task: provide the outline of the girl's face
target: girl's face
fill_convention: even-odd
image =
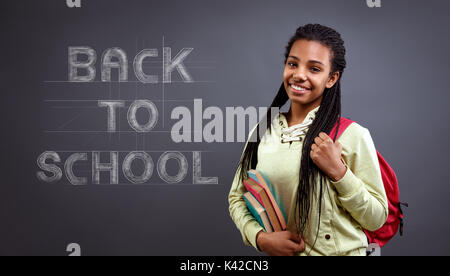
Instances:
[[[292,47],[285,65],[283,76],[284,85],[291,103],[295,102],[309,109],[313,109],[321,104],[323,93],[325,88],[330,88],[335,84],[339,77],[339,72],[336,72],[330,76],[332,52],[329,48],[316,41],[309,41],[302,39],[296,41]]]

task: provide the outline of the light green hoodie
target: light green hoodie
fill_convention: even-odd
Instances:
[[[309,220],[304,233],[306,249],[301,255],[365,255],[365,250],[368,245],[363,228],[372,231],[381,227],[386,221],[388,214],[388,202],[383,184],[375,147],[368,129],[363,127],[356,123],[352,123],[343,133],[338,140],[342,145],[342,158],[348,168],[343,178],[338,181],[334,182],[327,178],[324,184],[320,229],[317,236],[319,214],[318,209],[318,188],[311,203]],[[298,186],[301,155],[303,142],[295,141],[291,143],[281,143],[281,129],[288,126],[284,113],[279,113],[273,120],[271,133],[267,132],[262,139],[258,149],[258,163],[256,169],[264,174],[272,184],[286,215],[287,229],[296,234],[297,229],[294,219],[298,215],[295,211],[295,199]],[[256,243],[256,235],[263,229],[247,209],[243,196],[245,189],[243,183],[239,182],[239,168],[235,175],[229,195],[229,209],[231,217],[240,231],[245,243],[254,247],[259,250]],[[319,107],[309,112],[304,122],[313,120]],[[249,138],[255,130],[256,126],[250,132]]]

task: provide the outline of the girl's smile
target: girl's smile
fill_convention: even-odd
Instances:
[[[301,84],[290,83],[289,86],[290,92],[295,96],[300,96],[310,92],[311,90],[311,89]]]

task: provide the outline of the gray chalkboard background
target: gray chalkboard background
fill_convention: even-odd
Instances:
[[[297,0],[289,1],[223,0],[158,1],[136,0],[82,0],[82,8],[68,8],[65,0],[28,1],[18,0],[3,2],[0,11],[1,45],[1,115],[0,255],[69,255],[65,248],[71,243],[79,243],[82,255],[258,255],[255,250],[242,244],[241,236],[229,216],[227,197],[244,144],[240,142],[228,143],[173,143],[169,133],[176,120],[170,120],[170,113],[176,106],[186,106],[193,113],[194,99],[202,99],[203,108],[215,105],[224,111],[226,107],[269,106],[281,82],[284,45],[298,26],[308,23],[319,23],[333,27],[341,33],[346,43],[348,67],[343,78],[343,115],[351,118],[369,129],[377,147],[398,174],[402,200],[411,204],[406,211],[405,236],[395,237],[382,251],[382,255],[433,255],[450,254],[450,224],[448,218],[450,206],[448,122],[450,118],[448,89],[450,50],[450,2],[440,0],[382,0],[381,8],[369,8],[364,0]],[[126,184],[120,169],[120,185],[71,185],[64,176],[60,182],[48,183],[37,180],[37,159],[44,151],[56,151],[63,161],[73,152],[118,151],[120,162],[129,151],[148,151],[156,163],[163,151],[180,151],[187,157],[189,169],[185,180],[177,184],[163,184],[155,170],[147,185]],[[172,56],[184,48],[194,48],[184,62],[195,82],[184,83],[175,69],[171,83],[143,84],[136,80],[132,65],[134,57],[143,49],[156,48],[161,55],[163,46],[172,48]],[[121,109],[117,117],[118,132],[107,133],[106,109],[97,107],[97,100],[125,100],[128,107],[136,98],[154,101],[160,116],[153,133],[136,133],[127,123],[127,108]],[[72,46],[89,46],[97,52],[95,83],[68,83],[68,49]],[[100,61],[104,50],[118,46],[126,52],[130,66],[128,82],[118,83],[118,71],[113,69],[112,82],[100,82]],[[218,185],[192,185],[193,151],[202,151],[202,176],[218,177]],[[162,58],[154,58],[145,71],[161,77]],[[91,166],[88,160],[73,167],[76,174],[90,178]],[[169,163],[168,173],[176,172],[176,163]],[[108,183],[108,174],[101,174],[101,183]],[[147,114],[141,111],[138,120],[145,120]],[[100,157],[106,162],[110,158],[107,154]]]

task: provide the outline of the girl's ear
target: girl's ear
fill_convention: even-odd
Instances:
[[[332,73],[334,74],[330,77],[329,78],[326,85],[326,89],[327,87],[328,89],[334,86],[334,85],[337,81],[339,79],[340,73],[340,72],[336,71],[338,72]]]

